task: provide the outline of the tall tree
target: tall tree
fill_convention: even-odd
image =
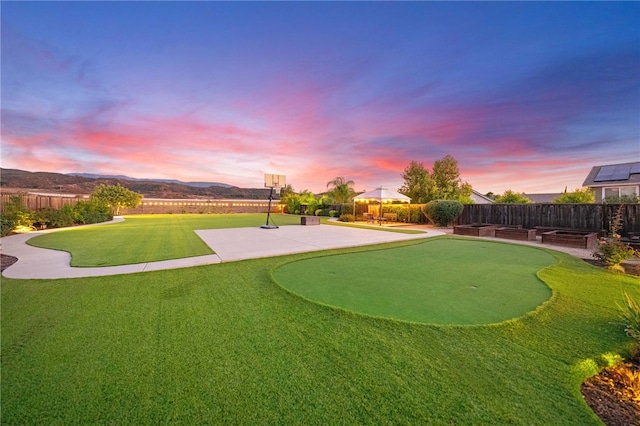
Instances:
[[[457,162],[451,155],[448,155],[443,158],[434,162],[432,176],[434,183],[434,194],[432,194],[434,199],[451,200],[457,199],[459,195],[461,182]]]
[[[429,195],[431,184],[431,177],[428,170],[422,163],[415,161],[411,161],[411,163],[406,167],[402,176],[404,180],[404,185],[399,190],[400,193],[409,197],[413,203],[422,204],[429,201]]]
[[[116,185],[111,185],[99,184],[91,195],[91,199],[103,202],[111,208],[114,215],[118,215],[120,208],[133,208],[138,206],[142,200],[142,195],[126,188],[118,184]]]
[[[459,200],[463,202],[470,202],[471,198],[472,188],[470,184],[461,180],[457,162],[450,154],[440,159],[435,161],[432,172],[425,168],[423,164],[415,161],[411,162],[402,175],[405,182],[399,192],[410,197],[412,202],[421,204],[433,200]]]
[[[347,180],[343,177],[337,177],[327,183],[327,188],[330,189],[327,194],[331,200],[337,204],[344,204],[350,202],[356,194],[355,190],[353,188],[355,184],[353,180]]]

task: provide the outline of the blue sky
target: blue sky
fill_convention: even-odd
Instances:
[[[428,167],[449,153],[458,160],[462,178],[480,192],[555,192],[579,187],[592,166],[640,160],[640,2],[59,2],[2,2],[2,167],[35,171],[82,172],[220,182],[246,187],[261,186],[263,173],[285,174],[295,190],[322,191],[336,175],[355,181],[357,190],[370,190],[377,186],[401,187],[403,169],[414,159]]]

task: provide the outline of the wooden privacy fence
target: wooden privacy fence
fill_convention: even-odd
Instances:
[[[88,199],[81,195],[76,196],[54,195],[19,194],[3,193],[0,196],[0,211],[3,211],[6,203],[10,202],[11,197],[19,195],[21,197],[23,206],[28,209],[33,211],[45,208],[59,209],[66,205],[75,205],[79,201]]]
[[[264,213],[268,212],[269,200],[219,199],[158,199],[144,198],[138,207],[121,209],[119,213],[123,215],[142,214],[168,214],[191,213]],[[9,202],[12,196],[20,195],[24,208],[34,211],[44,208],[60,209],[65,205],[74,205],[82,200],[88,200],[88,196],[79,195],[75,196],[31,194],[8,194],[2,193],[0,199],[0,212],[4,211],[5,204]],[[273,200],[271,206],[271,213],[282,213],[284,206],[279,204],[279,200]]]
[[[539,204],[483,204],[465,205],[461,215],[454,223],[460,225],[478,223],[486,223],[506,225],[520,225],[524,228],[532,229],[537,226],[595,230],[609,230],[611,223],[621,205],[621,232],[623,236],[631,232],[640,232],[640,204]]]

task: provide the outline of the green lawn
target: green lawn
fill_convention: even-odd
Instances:
[[[58,231],[33,238],[28,243],[33,246],[67,251],[72,254],[71,266],[78,267],[107,266],[142,263],[212,254],[213,252],[197,235],[193,230],[244,227],[257,227],[266,223],[266,214],[204,215],[140,215],[128,216],[124,222],[94,227],[84,227]],[[278,225],[300,224],[300,216],[293,215],[274,214],[273,217]]]
[[[410,242],[219,264],[192,268],[107,277],[51,280],[1,280],[2,424],[152,424],[163,423],[204,424],[522,424],[600,424],[580,396],[580,383],[611,359],[628,355],[633,343],[615,321],[624,290],[640,298],[640,284],[636,278],[611,274],[564,254],[553,252],[557,263],[537,273],[553,292],[549,301],[531,314],[494,325],[458,326],[427,325],[365,316],[311,302],[282,289],[270,276],[283,265],[327,255],[334,259],[358,253],[362,256],[400,248],[417,248],[438,242],[434,240],[423,243]],[[500,243],[487,244],[486,256],[490,258]],[[450,258],[451,270],[462,267],[459,261]]]
[[[555,257],[545,250],[533,250],[529,247],[500,244],[479,240],[439,239],[414,245],[383,250],[334,256],[323,256],[290,263],[274,271],[274,279],[285,288],[310,300],[356,312],[379,317],[436,324],[486,324],[514,318],[533,310],[551,296],[551,291],[536,275],[538,270],[556,263]]]

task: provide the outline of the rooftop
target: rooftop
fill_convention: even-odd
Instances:
[[[610,185],[631,184],[640,183],[640,162],[633,162],[629,163],[595,166],[591,170],[584,182],[583,185],[589,187]]]

